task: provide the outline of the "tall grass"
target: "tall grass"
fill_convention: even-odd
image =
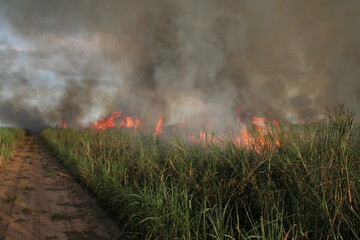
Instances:
[[[4,165],[9,158],[12,152],[13,152],[17,145],[19,145],[22,139],[24,138],[25,134],[25,130],[17,128],[11,127],[0,127],[0,167]]]
[[[189,142],[180,138],[172,139],[147,135],[116,129],[102,131],[87,129],[82,130],[66,129],[48,129],[42,132],[42,136],[68,168],[98,197],[99,201],[117,221],[131,239],[360,239],[360,227],[359,204],[360,198],[360,161],[359,148],[360,138],[353,124],[354,114],[340,107],[330,113],[326,122],[310,125],[273,127],[266,137],[270,143],[275,138],[280,139],[280,147],[270,144],[248,148],[241,147],[229,140],[221,143],[198,144]]]

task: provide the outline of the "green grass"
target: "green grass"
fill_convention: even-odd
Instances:
[[[157,137],[118,129],[110,129],[103,131],[88,129],[79,130],[71,129],[47,129],[42,132],[42,136],[68,169],[76,176],[98,197],[99,201],[118,223],[130,239],[360,239],[360,217],[359,213],[360,195],[360,140],[357,127],[353,124],[354,114],[340,107],[329,114],[327,121],[319,124],[273,127],[269,126],[269,133],[265,137],[269,144],[251,149],[238,146],[229,140],[221,143],[197,144],[178,138]],[[273,142],[276,137],[282,145],[278,148]]]
[[[25,130],[17,128],[9,127],[0,127],[0,167],[4,165],[9,159],[9,158],[15,149],[21,142],[25,136]]]

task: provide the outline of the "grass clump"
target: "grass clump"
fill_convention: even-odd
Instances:
[[[36,190],[34,187],[30,186],[25,186],[23,189],[23,190],[28,191],[32,191]]]
[[[4,203],[9,203],[13,202],[17,199],[17,195],[15,195],[11,197],[4,197],[0,200]]]
[[[220,143],[193,143],[180,138],[170,139],[117,129],[110,129],[102,131],[90,129],[77,130],[73,129],[48,129],[42,132],[42,136],[63,162],[98,198],[101,203],[133,239],[360,239],[360,217],[359,213],[360,191],[360,164],[358,128],[353,124],[354,114],[340,107],[329,113],[328,120],[322,123],[308,125],[273,127],[266,137],[268,143],[249,147],[239,146],[230,140]],[[278,139],[281,145],[272,144],[273,139]]]
[[[23,129],[11,127],[0,127],[0,167],[3,166],[13,152],[15,148],[19,145],[25,136],[25,130]]]

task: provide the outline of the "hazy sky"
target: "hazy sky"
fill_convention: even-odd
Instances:
[[[164,115],[166,124],[191,121],[196,125],[209,124],[215,128],[232,125],[236,118],[236,111],[240,108],[245,119],[255,114],[264,116],[271,110],[280,120],[293,121],[304,119],[314,120],[328,108],[344,103],[356,112],[360,112],[360,1],[302,1],[176,0],[110,0],[106,1],[84,0],[0,0],[0,122],[33,129],[57,125],[63,120],[74,126],[79,126],[117,110],[122,110],[130,115],[141,117],[150,124],[156,120],[159,114]]]

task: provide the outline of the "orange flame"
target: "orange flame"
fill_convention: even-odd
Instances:
[[[273,118],[273,123],[276,127],[280,126],[280,122],[278,120],[274,119]]]
[[[256,132],[254,134],[250,134],[246,126],[242,124],[237,135],[227,138],[223,135],[216,136],[213,134],[202,131],[197,135],[189,135],[189,140],[193,142],[204,143],[212,142],[221,143],[226,142],[226,140],[230,140],[235,144],[239,146],[243,146],[247,148],[251,148],[260,154],[262,147],[267,146],[271,147],[275,145],[279,147],[280,146],[280,142],[277,138],[273,140],[266,138],[267,130],[266,122],[266,118],[263,117],[253,116],[252,123],[255,127]],[[280,124],[278,121],[276,124]]]
[[[134,128],[135,130],[141,128],[141,124],[140,126],[141,123],[141,120],[138,118],[136,118]]]
[[[67,128],[66,121],[64,120],[62,120],[60,127],[61,128],[67,129],[65,128]]]
[[[159,116],[158,119],[157,123],[155,127],[155,133],[153,134],[158,135],[159,135],[163,133],[162,127],[163,121],[163,116]]]
[[[119,112],[115,112],[109,116],[108,117],[100,118],[101,119],[97,122],[94,122],[93,125],[94,128],[99,129],[103,129],[113,127],[115,127],[115,119],[121,116],[122,112],[120,110]]]
[[[130,117],[125,117],[125,127],[128,128],[133,128],[135,125],[133,119]]]
[[[97,129],[104,129],[112,127],[122,127],[129,128],[140,129],[141,127],[141,120],[138,118],[135,119],[135,122],[133,118],[128,116],[124,117],[121,118],[122,112],[120,111],[116,111],[118,112],[115,112],[109,116],[108,117],[100,118],[100,120],[92,123],[92,127],[96,128]]]
[[[253,116],[252,122],[256,127],[256,129],[260,132],[264,130],[265,126],[265,124],[266,118],[261,117]]]
[[[268,114],[268,115],[272,121],[272,123],[275,124],[273,125],[277,127],[280,126],[280,122],[275,118],[273,113],[270,109],[267,114]]]
[[[249,146],[253,145],[254,140],[253,139],[249,134],[246,126],[243,126],[240,130],[240,138],[238,138],[238,141],[241,145],[241,143],[247,147],[251,147]]]
[[[197,142],[202,144],[211,143],[219,143],[221,144],[228,141],[233,141],[236,145],[245,147],[260,152],[263,147],[269,147],[280,146],[281,144],[279,140],[276,136],[276,132],[274,132],[275,139],[268,137],[268,133],[271,129],[276,130],[275,128],[269,129],[267,126],[268,121],[265,117],[253,116],[252,121],[254,128],[254,132],[249,133],[248,129],[245,125],[241,124],[241,110],[238,108],[237,117],[237,121],[240,127],[236,134],[228,137],[224,135],[216,135],[212,132],[200,131],[197,135],[189,134],[188,139],[193,142]],[[97,129],[103,129],[113,127],[118,127],[131,128],[135,130],[142,129],[140,118],[135,118],[128,116],[122,116],[122,111],[117,111],[107,117],[101,118],[96,122],[91,123],[91,126]],[[157,136],[163,134],[163,126],[164,116],[160,115],[155,126],[154,134]],[[172,130],[174,134],[180,129],[186,126],[182,123],[180,124],[176,124]],[[270,121],[277,127],[281,123],[270,115]],[[62,125],[62,127],[66,126],[65,120]]]

